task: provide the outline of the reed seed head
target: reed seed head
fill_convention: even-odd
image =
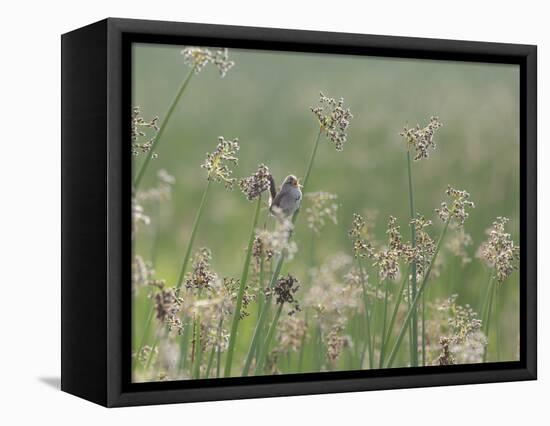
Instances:
[[[435,149],[436,145],[434,141],[434,135],[436,130],[443,126],[442,124],[436,116],[430,118],[428,125],[422,128],[417,123],[417,126],[412,128],[404,127],[403,131],[399,134],[405,138],[408,147],[415,149],[416,153],[414,157],[415,161],[425,158],[428,158],[429,154],[429,149]]]
[[[212,180],[216,182],[223,182],[227,190],[228,189],[232,189],[236,179],[231,177],[232,173],[230,166],[231,164],[235,166],[238,162],[237,153],[239,149],[238,139],[236,138],[232,141],[226,140],[222,135],[218,139],[218,143],[214,152],[206,154],[206,158],[201,167],[207,170],[208,174],[208,180]]]
[[[465,210],[468,208],[475,208],[475,204],[470,199],[470,194],[463,190],[458,190],[453,188],[449,185],[446,191],[446,195],[451,198],[450,206],[445,202],[441,203],[441,207],[439,209],[435,209],[441,220],[445,222],[452,219],[457,226],[463,226],[465,221],[469,217],[469,213]]]
[[[348,232],[348,234],[352,240],[353,244],[353,248],[354,254],[356,258],[371,258],[374,254],[374,250],[370,242],[369,242],[363,237],[366,233],[367,229],[366,222],[363,216],[354,212],[353,217],[352,228]]]
[[[162,288],[154,297],[156,317],[159,321],[163,323],[169,318],[177,314],[180,308],[182,301],[181,299],[177,297],[175,290],[170,288],[166,289]]]
[[[242,191],[246,196],[249,201],[255,200],[261,196],[263,192],[268,191],[270,183],[269,178],[270,175],[269,168],[263,164],[260,164],[256,172],[252,175],[242,179],[239,181],[239,185]]]
[[[306,209],[306,212],[308,227],[313,230],[316,234],[320,234],[321,229],[325,226],[327,219],[336,225],[337,223],[337,215],[338,205],[335,201],[337,200],[337,195],[326,192],[320,191],[319,192],[307,193],[305,195],[309,200],[309,205]]]
[[[334,144],[337,151],[342,151],[347,138],[347,130],[353,117],[349,108],[345,109],[344,106],[344,101],[341,97],[337,102],[334,98],[329,98],[320,93],[320,97],[319,106],[311,107],[310,109],[316,117],[319,122],[322,131],[329,140]]]
[[[159,117],[157,116],[150,120],[145,120],[142,115],[141,110],[139,106],[135,106],[132,110],[131,121],[132,154],[132,155],[136,156],[142,153],[149,153],[151,149],[156,136],[159,130]],[[147,139],[143,142],[139,142],[143,138]],[[149,130],[153,130],[152,134]]]
[[[194,67],[195,74],[199,74],[206,65],[210,63],[213,63],[219,71],[220,77],[224,77],[231,68],[235,65],[234,61],[229,60],[228,50],[227,48],[212,50],[200,47],[186,47],[181,52],[184,58],[184,62],[188,65]]]
[[[211,267],[210,263],[211,259],[211,253],[209,249],[205,248],[199,249],[195,255],[192,268],[192,272],[188,273],[185,286],[189,290],[195,290],[197,293],[203,290],[211,292],[214,288],[217,277],[215,273],[211,271]]]
[[[519,246],[515,245],[510,234],[505,231],[505,226],[509,219],[505,217],[497,217],[488,231],[488,239],[484,242],[480,248],[480,254],[482,259],[486,262],[488,266],[494,269],[494,276],[500,284],[506,280],[514,270],[518,269],[519,255]]]
[[[287,303],[291,308],[288,315],[292,315],[297,312],[301,310],[300,306],[298,302],[295,298],[295,294],[300,288],[298,279],[289,274],[285,277],[279,277],[273,289],[272,290],[268,289],[266,291],[267,296],[275,295],[275,299],[277,304],[282,304]]]

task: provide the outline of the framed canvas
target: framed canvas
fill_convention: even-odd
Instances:
[[[109,18],[62,36],[62,390],[106,406],[120,406],[524,380],[536,379],[536,46],[118,19]]]

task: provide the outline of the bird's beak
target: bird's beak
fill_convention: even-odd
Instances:
[[[298,180],[296,180],[293,185],[296,187],[300,188],[301,186]]]

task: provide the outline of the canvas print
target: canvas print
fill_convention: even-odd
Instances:
[[[132,48],[132,106],[129,154],[132,159],[132,382],[149,382],[341,371],[490,363],[519,360],[519,261],[520,197],[519,66],[515,65],[222,48],[133,43]]]

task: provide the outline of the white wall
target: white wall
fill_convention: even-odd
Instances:
[[[544,219],[550,212],[544,185],[550,184],[548,135],[547,119],[550,115],[547,81],[550,71],[548,16],[541,1],[502,1],[487,2],[463,0],[446,4],[442,1],[307,1],[287,0],[246,2],[242,0],[222,1],[111,1],[100,0],[77,2],[64,3],[51,1],[6,1],[2,3],[0,86],[0,200],[0,257],[2,266],[0,316],[0,422],[7,424],[56,421],[60,424],[98,425],[117,424],[246,424],[257,422],[263,425],[278,424],[399,424],[445,425],[494,424],[543,424],[542,417],[548,417],[548,393],[550,389],[546,364],[549,349],[547,324],[550,310],[547,306],[549,271],[542,266],[548,253],[545,249],[546,238],[550,241],[550,226]],[[60,392],[51,386],[59,378],[60,266],[60,34],[108,16],[381,34],[539,44],[539,149],[540,227],[539,382],[486,385],[224,402],[113,410],[109,411]]]

